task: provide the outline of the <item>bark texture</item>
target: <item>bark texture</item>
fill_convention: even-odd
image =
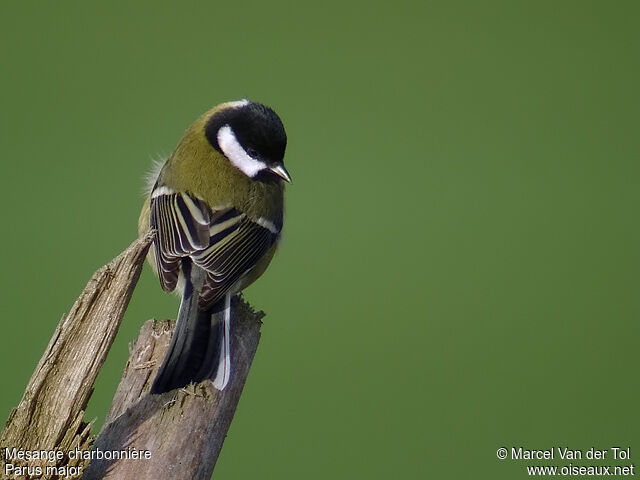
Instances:
[[[150,459],[93,459],[86,473],[84,480],[111,479],[185,479],[204,480],[210,478],[232,419],[258,345],[262,313],[256,313],[239,296],[232,300],[231,354],[232,376],[224,391],[217,391],[209,381],[160,395],[148,394],[169,343],[173,329],[173,322],[150,321],[145,323],[135,344],[102,431],[95,442],[94,452],[129,451],[148,452]]]
[[[84,450],[90,446],[91,425],[84,422],[84,414],[87,403],[93,391],[93,385],[116,335],[141,271],[152,238],[149,233],[135,242],[125,251],[94,274],[68,314],[62,317],[27,386],[19,405],[12,411],[0,436],[0,474],[5,475],[5,447],[27,450],[49,450],[59,449],[65,451],[78,447]],[[64,460],[53,462],[38,460],[23,462],[11,460],[12,464],[22,464],[31,466],[62,465],[69,464],[66,454]],[[83,466],[86,462],[70,462]]]
[[[12,411],[0,435],[0,478],[41,479],[76,478],[95,479],[208,479],[211,475],[233,416],[259,341],[262,312],[257,313],[239,298],[233,298],[231,339],[232,375],[226,389],[220,393],[208,382],[160,395],[148,395],[149,389],[166,351],[173,329],[173,322],[152,320],[145,323],[135,343],[103,428],[95,443],[91,432],[92,424],[85,421],[84,414],[96,378],[116,335],[141,271],[152,237],[149,233],[136,241],[124,252],[94,274],[68,314],[62,317],[27,386],[19,405]],[[61,459],[8,458],[5,448],[26,451],[63,451]],[[82,451],[81,458],[70,458],[68,451]]]

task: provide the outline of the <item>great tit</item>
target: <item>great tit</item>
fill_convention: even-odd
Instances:
[[[220,104],[202,115],[187,129],[176,148],[153,177],[153,185],[142,209],[138,224],[140,234],[152,228],[156,234],[148,258],[165,291],[178,291],[182,296],[176,326],[168,351],[152,386],[151,393],[158,394],[209,378],[218,390],[225,389],[231,374],[230,329],[231,316],[230,303],[231,296],[247,287],[264,272],[274,255],[283,225],[284,201],[284,182],[292,182],[283,162],[287,140],[282,121],[271,108],[247,99]]]

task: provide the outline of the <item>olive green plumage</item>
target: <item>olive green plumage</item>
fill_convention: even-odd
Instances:
[[[230,204],[244,212],[255,221],[260,217],[272,217],[283,210],[284,190],[282,182],[258,182],[248,177],[230,163],[228,159],[212,147],[205,136],[205,125],[208,119],[229,104],[223,104],[212,109],[200,117],[187,129],[174,152],[169,158],[160,172],[158,184],[171,186],[175,190],[189,192],[202,199],[210,206]]]
[[[165,290],[176,290],[183,294],[176,331],[166,358],[152,389],[154,394],[183,386],[190,382],[211,378],[218,389],[224,388],[230,376],[229,329],[229,298],[249,285],[265,271],[276,250],[282,227],[284,211],[284,181],[291,181],[283,163],[286,135],[280,119],[272,110],[258,103],[243,100],[218,105],[199,117],[185,132],[174,151],[164,163],[144,204],[139,219],[138,228],[141,233],[152,227],[155,231],[154,245],[148,257]]]

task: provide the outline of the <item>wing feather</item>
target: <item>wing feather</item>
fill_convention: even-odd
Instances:
[[[201,293],[200,304],[205,307],[218,301],[243,277],[245,273],[252,269],[260,258],[264,255],[277,239],[277,235],[245,217],[237,225],[234,231],[228,232],[224,238],[214,243],[207,249],[192,256],[193,260],[208,273]]]
[[[180,263],[180,259],[204,248],[208,245],[209,235],[210,212],[205,203],[185,193],[171,193],[152,194],[150,219],[151,227],[157,231],[154,243],[156,261],[161,284],[164,290],[169,291],[174,290],[177,284]]]
[[[207,308],[224,297],[245,274],[252,269],[278,238],[279,229],[275,231],[249,219],[246,214],[232,207],[225,207],[211,210],[204,202],[186,193],[171,191],[165,187],[151,195],[151,226],[157,231],[154,243],[158,271],[162,287],[168,291],[174,290],[177,284],[181,259],[188,256],[206,272],[206,279],[200,295],[200,308]]]

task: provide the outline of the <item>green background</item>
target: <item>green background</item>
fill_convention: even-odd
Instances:
[[[274,1],[161,4],[3,3],[0,12],[2,114],[0,120],[3,192],[1,365],[3,376],[0,415],[5,419],[17,402],[61,315],[68,310],[93,271],[119,253],[135,238],[143,178],[153,158],[170,153],[188,123],[217,102],[247,97],[269,104],[282,116],[289,138],[286,163],[292,175],[283,247],[265,276],[245,293],[251,304],[267,312],[260,347],[216,470],[217,478],[525,478],[524,462],[496,459],[497,447],[632,447],[630,462],[573,462],[577,464],[629,464],[640,456],[638,243],[639,118],[638,2],[535,1],[521,2],[292,2]],[[127,357],[127,346],[147,318],[174,318],[179,301],[163,292],[146,266],[87,413],[101,423]]]

